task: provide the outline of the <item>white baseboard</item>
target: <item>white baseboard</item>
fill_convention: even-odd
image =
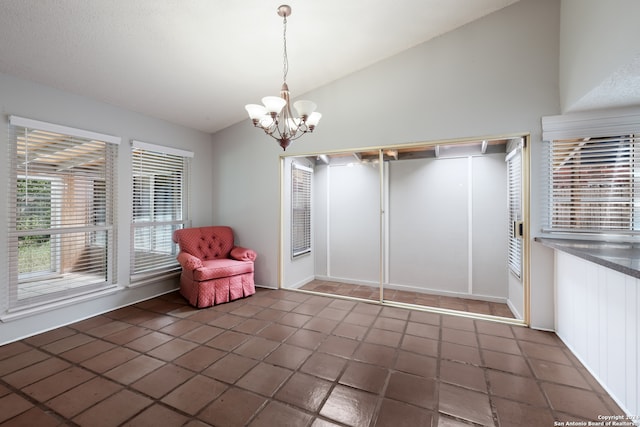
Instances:
[[[522,320],[523,320],[523,317],[512,303],[511,301],[507,299],[506,303],[511,311],[517,319]]]
[[[310,276],[291,285],[282,289],[298,289],[310,282],[316,279],[316,277],[314,276]]]

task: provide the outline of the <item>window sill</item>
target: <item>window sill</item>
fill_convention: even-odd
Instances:
[[[151,273],[135,275],[130,277],[130,288],[147,285],[161,281],[172,279],[180,276],[181,269],[176,270]]]
[[[124,289],[122,286],[116,285],[112,285],[112,286],[93,292],[63,299],[53,302],[11,309],[4,314],[0,316],[0,322],[4,323],[36,315],[41,313],[58,309],[95,299],[114,294]]]

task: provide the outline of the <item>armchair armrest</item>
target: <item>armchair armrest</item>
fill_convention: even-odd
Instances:
[[[232,258],[241,261],[254,261],[257,257],[257,253],[250,249],[242,247],[237,246],[231,249],[230,255]]]
[[[179,262],[183,269],[188,270],[194,270],[203,267],[202,261],[198,258],[186,252],[180,252],[177,257],[178,262]]]

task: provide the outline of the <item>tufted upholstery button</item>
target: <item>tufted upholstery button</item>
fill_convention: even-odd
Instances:
[[[230,252],[233,247],[233,234],[231,229],[227,227],[202,227],[188,229],[179,233],[181,242],[181,249],[201,259],[206,259],[210,260],[220,258],[228,258]]]

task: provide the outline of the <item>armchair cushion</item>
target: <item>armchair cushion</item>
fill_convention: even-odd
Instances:
[[[205,281],[225,277],[233,276],[248,273],[252,273],[254,270],[252,262],[246,262],[230,259],[216,259],[215,260],[202,261],[203,267],[196,269],[193,273],[193,278],[197,281]]]

